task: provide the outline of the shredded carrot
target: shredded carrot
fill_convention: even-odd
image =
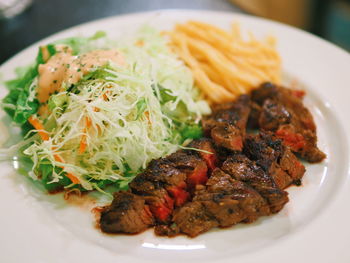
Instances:
[[[85,123],[86,127],[89,127],[87,128],[91,127],[92,122],[90,118],[89,117],[85,117]]]
[[[107,101],[108,101],[108,96],[106,95],[111,95],[111,90],[107,90],[107,91],[102,94],[104,95],[102,95],[104,100]],[[105,87],[108,89],[112,87],[110,86]]]
[[[111,92],[112,91],[108,90],[104,93],[103,94],[103,98],[106,102],[107,101],[109,100],[107,95],[111,95]]]
[[[55,161],[64,163],[64,161],[62,157],[60,155],[56,154],[54,156]]]
[[[144,46],[144,41],[142,39],[138,40],[135,44],[135,46],[142,47]]]
[[[79,147],[79,153],[81,154],[85,152],[87,145],[87,137],[85,133],[87,132],[88,128],[91,127],[92,123],[90,118],[89,117],[85,117],[85,126],[86,126],[83,131],[84,133],[82,136]]]
[[[45,141],[49,140],[49,136],[47,132],[45,131],[44,127],[40,121],[32,115],[33,116],[29,117],[28,121],[38,132],[41,138]]]
[[[98,132],[98,133],[100,136],[102,132],[101,128],[97,123],[96,125]],[[97,112],[101,111],[100,110],[99,108],[95,107],[94,106],[94,111]]]
[[[149,125],[153,124],[151,122],[149,111],[145,111],[144,113]]]
[[[78,184],[80,183],[79,179],[75,176],[73,174],[65,172],[67,173],[65,174],[74,184]],[[54,159],[58,162],[64,163],[65,162],[63,158],[60,155],[56,154],[54,155]],[[64,168],[62,165],[60,168],[64,169]]]
[[[80,182],[78,178],[72,174],[70,173],[66,173],[65,175],[75,184],[80,184]]]
[[[82,136],[79,147],[79,154],[81,154],[85,152],[87,145],[86,139],[86,135],[85,134],[83,135]]]

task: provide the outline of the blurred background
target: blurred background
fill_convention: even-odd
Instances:
[[[252,14],[268,18],[301,28],[337,44],[345,49],[350,50],[350,0],[0,0],[0,65],[15,54],[29,45],[41,39],[59,31],[78,24],[96,19],[125,13],[174,8],[182,8],[204,10],[202,9]]]

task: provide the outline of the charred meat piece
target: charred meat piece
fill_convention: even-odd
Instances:
[[[151,195],[145,196],[143,196],[143,197],[148,205],[149,204],[150,209],[152,213],[157,221],[158,222],[168,222],[169,219],[173,211],[174,207],[174,200],[170,197],[165,189],[159,189],[158,191],[154,191]]]
[[[202,159],[200,154],[189,151],[180,150],[166,157],[151,161],[146,170],[135,178],[130,184],[132,191],[137,194],[142,195],[145,199],[157,221],[164,224],[170,220],[174,207],[179,207],[186,203],[191,197],[191,193],[193,193],[196,185],[205,185],[208,179],[208,170],[206,160]],[[206,158],[214,165],[213,159]]]
[[[280,189],[275,182],[274,179],[261,168],[252,161],[245,156],[241,154],[237,154],[228,158],[224,163],[221,169],[235,179],[243,182],[247,184],[256,190],[262,197],[266,199],[270,207],[271,213],[276,213],[281,210],[288,201],[288,193]]]
[[[319,150],[317,146],[317,141],[316,132],[309,130],[305,130],[301,131],[294,125],[288,124],[290,125],[284,125],[280,126],[276,132],[276,136],[282,139],[285,144],[290,147],[293,152],[300,154],[300,156],[306,160],[311,163],[316,163],[321,161],[326,158],[326,154]]]
[[[167,158],[162,158],[154,160],[151,161],[147,167],[143,174],[145,174],[147,178],[147,180],[154,182],[159,182],[160,184],[167,185],[177,185],[181,183],[186,180],[187,174],[182,171],[176,168],[176,166],[172,160],[170,158],[166,157]]]
[[[247,126],[247,128],[254,129],[259,129],[259,119],[262,109],[262,108],[260,105],[253,101],[251,101],[250,106],[251,110],[249,116]]]
[[[143,197],[148,205],[149,205],[152,212],[155,218],[160,222],[166,222],[171,214],[173,210],[174,206],[174,200],[170,197],[168,193],[164,187],[165,183],[157,180],[153,180],[149,173],[143,173],[137,176],[136,176],[134,180],[129,185],[133,193],[134,193]]]
[[[233,151],[241,151],[243,146],[243,140],[250,111],[250,100],[248,95],[241,95],[236,101],[215,106],[211,115],[207,117],[202,120],[202,124],[205,134],[211,136],[217,146],[221,146]]]
[[[262,168],[267,174],[271,176],[279,188],[283,189],[290,185],[293,181],[291,177],[284,171],[281,168],[277,162],[281,154],[281,152],[274,149],[268,146],[265,141],[258,136],[247,136],[243,152],[252,160],[256,162],[256,164]]]
[[[245,217],[244,221],[249,223],[255,221],[258,217],[270,214],[270,210],[268,205],[265,199],[261,197],[261,195],[248,185],[231,177],[220,169],[215,169],[207,183],[207,191],[210,195],[214,194],[213,196],[219,197],[223,195],[240,202],[238,204],[244,213]],[[204,200],[208,194],[200,193],[194,197],[194,200]],[[225,226],[222,223],[221,226]]]
[[[261,138],[265,141],[267,145],[276,151],[281,153],[278,160],[278,163],[283,171],[287,172],[287,173],[292,179],[295,184],[299,185],[302,178],[305,173],[306,170],[304,166],[291,151],[290,148],[285,146],[277,136],[277,138],[271,133],[265,132],[261,132],[260,134],[260,138]]]
[[[160,224],[162,225],[156,225],[154,229],[155,234],[159,236],[162,236],[173,237],[179,234],[180,228],[174,223],[170,225]]]
[[[279,188],[284,189],[292,183],[299,185],[301,179],[305,172],[305,167],[298,160],[288,147],[284,146],[281,139],[276,138],[272,133],[266,132],[260,132],[260,135],[250,135],[246,138],[243,151],[248,158],[252,160],[274,179],[275,182]]]
[[[262,129],[272,131],[276,131],[281,125],[288,124],[291,122],[292,117],[290,113],[284,105],[275,101],[276,100],[267,99],[264,103],[261,112],[258,122],[259,122],[259,125]]]
[[[257,89],[252,92],[252,99],[260,108],[260,110],[255,110],[253,115],[250,116],[250,123],[254,124],[258,123],[258,126],[262,129],[275,132],[276,136],[282,139],[284,143],[290,147],[293,152],[300,154],[300,156],[310,162],[321,162],[326,156],[323,152],[318,149],[317,144],[316,126],[312,116],[308,109],[303,104],[302,99],[305,93],[302,91],[292,90],[274,85],[270,83],[264,83]]]
[[[143,196],[150,208],[155,218],[160,222],[167,222],[174,208],[174,199],[170,197],[169,193],[173,195],[177,204],[181,203],[180,199],[182,198],[186,199],[185,194],[182,190],[186,187],[185,184],[187,177],[186,173],[183,172],[176,168],[172,162],[165,158],[155,160],[151,161],[149,165],[145,171],[137,176],[135,178],[130,184],[133,193]],[[169,189],[169,192],[166,190]]]
[[[201,151],[197,151],[193,152],[193,154],[197,153],[206,163],[207,166],[210,171],[213,171],[219,164],[218,155],[213,143],[211,139],[205,138],[200,138],[202,139],[195,140],[191,142],[187,147],[199,149]]]
[[[174,204],[176,207],[181,206],[185,203],[190,199],[190,195],[186,188],[186,183],[184,182],[176,186],[170,186],[166,188],[166,189],[170,196],[174,200]]]
[[[277,96],[279,91],[277,86],[269,82],[264,82],[266,83],[261,84],[259,88],[252,91],[251,96],[252,101],[253,101],[259,105],[262,106],[266,99],[270,99],[278,97]]]
[[[206,161],[201,158],[196,154],[194,154],[190,151],[177,151],[167,157],[167,160],[172,163],[174,167],[185,174],[187,179],[185,179],[189,190],[194,190],[196,185],[205,185],[208,178],[207,174],[208,170],[207,166]]]
[[[211,131],[211,136],[212,138],[218,146],[224,147],[233,151],[241,151],[241,150],[243,146],[243,141],[244,135],[241,130],[234,126],[234,125],[224,122],[220,123],[218,123]]]
[[[192,202],[186,204],[174,212],[172,227],[162,227],[156,232],[165,234],[170,233],[183,233],[191,237],[194,237],[215,227],[226,227],[231,226],[240,222],[244,222],[249,223],[254,221],[260,216],[271,214],[267,203],[256,191],[245,184],[232,178],[217,167],[213,172],[206,185],[197,187],[197,190]]]
[[[176,228],[175,232],[182,233],[187,235],[191,237],[194,237],[209,230],[214,227],[219,225],[217,221],[213,216],[206,208],[202,202],[191,202],[186,204],[178,210],[176,210],[173,217],[173,221]]]
[[[141,232],[145,230],[150,226],[154,224],[153,217],[149,209],[148,205],[145,204],[145,200],[143,198],[128,192],[118,192],[114,194],[114,198],[112,204],[109,206],[105,207],[101,214],[100,224],[102,232],[113,233],[128,233],[132,234]]]
[[[285,148],[278,162],[280,166],[283,171],[287,172],[288,175],[290,175],[293,181],[293,184],[297,185],[301,185],[301,180],[304,175],[306,170],[304,165],[300,162],[294,154],[289,148],[290,147],[285,147]]]

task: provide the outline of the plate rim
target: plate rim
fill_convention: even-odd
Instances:
[[[190,9],[180,8],[165,8],[163,9],[158,9],[147,11],[139,11],[108,16],[80,23],[56,32],[42,38],[29,45],[13,55],[7,59],[0,65],[0,69],[5,66],[12,60],[31,49],[38,46],[42,43],[49,41],[57,35],[67,33],[67,32],[76,30],[81,27],[90,26],[96,23],[105,22],[109,20],[113,20],[119,18],[148,15],[148,14],[167,13],[177,13],[181,12],[192,13],[204,13],[216,15],[227,15],[231,16],[244,17],[250,19],[267,22],[272,24],[276,24],[309,36],[315,39],[319,42],[320,41],[327,45],[331,46],[342,52],[350,57],[350,52],[339,46],[321,37],[309,32],[285,23],[262,17],[260,17],[250,14],[245,14],[233,12],[226,11],[206,10]]]
[[[4,63],[0,65],[0,71],[14,60],[21,56],[30,50],[45,42],[50,41],[58,36],[58,35],[67,33],[71,31],[77,31],[81,27],[91,27],[93,24],[105,22],[109,20],[113,20],[127,17],[131,18],[135,16],[141,16],[154,14],[161,13],[170,13],[175,14],[180,12],[193,13],[198,13],[219,15],[222,14],[229,15],[238,20],[242,17],[258,21],[262,20],[263,21],[274,24],[279,24],[280,26],[287,27],[292,30],[297,31],[302,34],[312,38],[318,42],[320,41],[329,46],[333,49],[340,51],[345,55],[347,55],[350,61],[350,54],[346,51],[339,47],[319,37],[294,27],[270,20],[268,19],[256,17],[251,15],[239,14],[233,12],[219,11],[200,10],[184,9],[161,9],[152,11],[130,13],[119,15],[110,16],[79,24],[65,29],[55,33],[40,40],[35,42],[8,59]],[[343,192],[344,188],[349,187],[349,180],[347,180],[347,184],[344,184],[341,191],[338,192]],[[341,193],[338,193],[334,198],[340,198]],[[350,169],[348,166],[348,172],[347,176],[350,177]],[[347,145],[349,146],[349,139],[350,138],[346,137],[347,141]],[[339,119],[339,116],[336,117]],[[347,195],[350,197],[350,194]]]

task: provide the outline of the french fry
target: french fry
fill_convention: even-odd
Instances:
[[[172,46],[174,50],[191,69],[196,83],[211,102],[216,103],[220,103],[232,100],[241,94],[247,93],[262,82],[268,81],[279,82],[281,73],[281,60],[276,50],[276,39],[270,36],[263,41],[259,41],[250,33],[246,39],[241,34],[239,25],[236,23],[232,25],[231,32],[228,32],[212,25],[196,21],[190,21],[185,24],[178,24],[173,31],[167,33],[172,42]]]

